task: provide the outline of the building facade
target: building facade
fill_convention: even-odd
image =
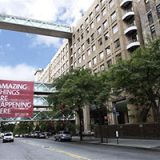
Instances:
[[[148,35],[153,38],[156,36],[160,35],[160,25],[159,21],[160,15],[160,1],[158,0],[117,0],[96,0],[93,4],[89,9],[83,16],[76,25],[73,29],[72,40],[66,41],[62,47],[58,51],[52,59],[50,63],[41,73],[42,74],[37,74],[38,80],[42,82],[52,82],[56,78],[64,74],[70,70],[78,67],[83,68],[90,68],[94,73],[99,72],[104,70],[108,70],[111,65],[116,63],[120,59],[129,59],[132,52],[146,41]],[[108,115],[103,115],[103,119],[107,119],[110,124],[121,123],[119,124],[128,123],[133,123],[137,122],[136,113],[136,107],[128,104],[124,98],[113,101],[115,102],[109,102],[109,106],[111,111]],[[84,129],[86,132],[90,130],[90,123],[96,123],[96,119],[92,122],[91,118],[95,112],[94,111],[90,111],[90,107],[85,106],[84,111]],[[119,115],[115,114],[118,112]],[[126,108],[122,110],[121,108]],[[78,119],[75,120],[78,122]]]
[[[149,39],[154,39],[159,36],[160,36],[160,0],[142,0],[139,2],[140,6],[142,6],[140,10],[139,8],[140,17],[142,25],[143,31],[143,36],[145,41],[147,41]]]

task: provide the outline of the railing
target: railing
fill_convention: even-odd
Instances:
[[[40,28],[45,29],[55,30],[60,31],[67,32],[71,33],[71,27],[67,26],[68,25],[63,25],[55,24],[50,22],[46,22],[38,20],[31,19],[27,18],[25,18],[9,15],[0,14],[0,22],[4,22],[9,23],[22,25],[27,26]]]

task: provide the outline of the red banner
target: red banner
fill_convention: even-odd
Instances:
[[[0,117],[4,118],[8,118],[25,117],[32,117],[33,109],[33,104],[34,86],[34,82],[18,81],[0,80]]]

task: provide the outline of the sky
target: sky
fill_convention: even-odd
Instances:
[[[52,58],[58,49],[63,43],[64,40],[59,38],[50,37],[33,34],[4,30],[0,29],[0,80],[15,80],[34,81],[34,74],[37,69],[41,68],[45,68],[50,62]],[[4,14],[16,16],[50,22],[58,24],[63,24],[67,25],[74,26],[81,17],[84,12],[90,7],[94,0],[0,0],[0,14]]]

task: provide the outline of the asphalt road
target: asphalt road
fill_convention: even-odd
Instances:
[[[160,152],[154,151],[145,150],[121,148],[109,146],[93,144],[87,144],[75,142],[56,142],[52,140],[46,139],[32,139],[28,138],[28,139],[17,138],[14,143],[4,143],[0,142],[0,160],[159,160],[160,158]]]

